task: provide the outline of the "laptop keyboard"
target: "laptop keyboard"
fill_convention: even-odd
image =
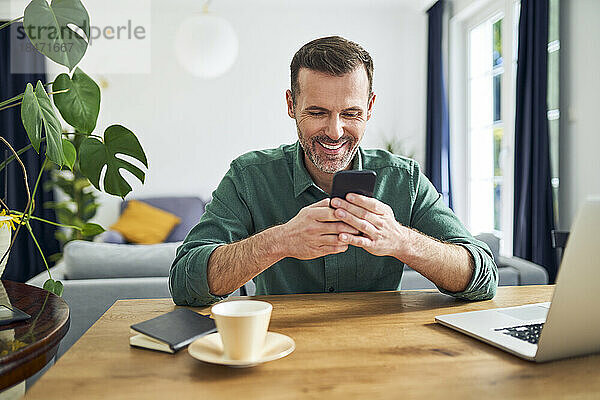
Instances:
[[[495,329],[495,331],[508,335],[533,344],[538,344],[539,339],[544,323],[540,323],[538,324],[532,324],[512,327],[502,328]]]

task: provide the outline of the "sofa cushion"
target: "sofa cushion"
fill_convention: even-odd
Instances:
[[[99,243],[75,240],[66,244],[63,253],[65,268],[65,279],[123,278],[136,277],[151,277],[168,276],[170,267],[175,257],[177,247],[182,243],[178,242],[149,245],[115,244],[107,243]]]
[[[140,201],[131,200],[116,223],[111,226],[111,229],[120,233],[130,242],[140,244],[153,244],[162,243],[169,235],[175,226],[181,222],[180,218],[173,214]]]
[[[205,210],[205,202],[201,199],[197,197],[157,197],[153,198],[137,199],[143,202],[171,213],[181,218],[181,223],[177,225],[166,239],[165,242],[174,242],[183,241],[189,232],[199,221]],[[123,212],[129,201],[124,201],[121,205],[121,212]]]

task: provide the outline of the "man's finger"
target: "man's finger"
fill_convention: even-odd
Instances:
[[[341,209],[335,209],[335,216],[347,224],[366,234],[367,235],[371,236],[375,233],[376,229],[370,222],[366,220],[360,219],[354,215],[345,210]]]
[[[367,210],[373,213],[380,215],[384,215],[384,203],[374,198],[369,197],[361,195],[354,193],[350,193],[346,195],[346,200],[350,203],[354,204]]]
[[[356,229],[349,225],[343,222],[324,222],[320,224],[323,234],[337,234],[342,233],[359,234],[360,232]]]
[[[329,203],[330,199],[328,198],[326,198],[319,201],[309,205],[308,208],[323,207],[329,207]]]
[[[336,217],[334,213],[335,209],[328,207],[320,207],[318,208],[312,208],[310,211],[310,217],[317,221],[321,222],[325,222],[340,221],[340,218]]]
[[[345,245],[345,243],[341,242],[339,238],[338,234],[324,234],[326,235],[321,235],[319,238],[319,242],[318,246],[320,247],[325,246],[334,246]]]
[[[345,200],[337,198],[332,200],[331,205],[335,208],[342,208],[346,210],[360,219],[366,220],[374,224],[378,216],[366,208],[360,207]]]
[[[362,236],[358,236],[345,233],[341,233],[339,236],[339,240],[344,243],[351,245],[357,246],[362,248],[371,247],[373,243],[372,240],[366,237]]]

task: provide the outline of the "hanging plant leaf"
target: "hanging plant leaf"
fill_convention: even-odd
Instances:
[[[124,169],[130,172],[143,183],[145,178],[144,172],[134,165],[117,157],[117,154],[127,155],[140,161],[144,166],[148,167],[146,156],[135,134],[121,125],[111,125],[104,133],[104,142],[92,137],[85,137],[79,148],[81,171],[96,188],[100,190],[100,174],[106,164],[107,168],[104,178],[104,192],[119,196],[123,198],[131,191],[131,187],[121,175],[119,170]]]
[[[52,86],[54,92],[66,90],[66,92],[58,93],[53,95],[54,102],[64,120],[81,133],[91,133],[96,126],[100,108],[100,89],[94,81],[79,68],[76,68],[72,77],[65,73],[59,75],[55,80]]]
[[[47,94],[41,82],[38,81],[34,92],[33,86],[28,82],[21,105],[21,116],[23,125],[34,148],[38,154],[42,137],[42,125],[46,135],[46,154],[49,159],[60,166],[64,165],[64,160],[62,136],[62,128]]]
[[[64,159],[65,164],[72,170],[76,160],[76,150],[73,144],[68,140],[64,138],[62,140]]]
[[[26,8],[24,14],[24,20],[23,24],[27,35],[37,50],[52,60],[72,70],[81,60],[87,49],[90,30],[89,15],[80,0],[53,0],[50,4],[45,0],[32,0]],[[82,36],[69,25],[73,25],[79,28],[86,36]]]
[[[54,279],[49,279],[44,282],[43,289],[44,289],[58,296],[62,296],[64,289],[62,282],[53,280]]]
[[[99,234],[105,231],[105,229],[101,226],[97,224],[93,223],[85,223],[82,227],[82,232],[81,230],[82,235],[87,236],[94,236]]]

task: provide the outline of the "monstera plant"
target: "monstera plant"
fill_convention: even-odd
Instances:
[[[97,224],[87,223],[80,227],[64,225],[35,216],[35,197],[44,167],[49,163],[54,163],[60,168],[72,168],[77,161],[82,174],[99,190],[124,198],[132,189],[120,173],[121,168],[127,170],[143,183],[146,175],[142,170],[117,155],[125,155],[137,160],[147,168],[147,160],[143,149],[134,133],[119,124],[111,125],[101,135],[95,131],[100,108],[101,93],[98,84],[77,66],[88,48],[90,33],[90,19],[86,9],[80,0],[32,0],[24,10],[24,15],[0,26],[0,30],[22,21],[24,31],[35,48],[46,57],[67,68],[67,72],[59,74],[53,82],[32,82],[27,84],[22,93],[6,100],[0,99],[0,111],[20,105],[22,122],[31,144],[17,150],[1,135],[0,140],[13,154],[0,164],[0,171],[13,161],[17,161],[21,167],[28,200],[22,211],[10,209],[2,202],[0,215],[5,225],[10,225],[15,231],[7,250],[0,252],[0,264],[6,259],[21,227],[26,227],[42,257],[50,276],[43,288],[60,296],[63,290],[62,282],[52,279],[46,258],[31,228],[31,220],[80,230],[86,237],[102,232],[103,228]],[[36,151],[44,161],[31,192],[25,167],[18,156],[27,151]],[[57,114],[56,109],[65,122],[71,126],[69,135],[80,135],[82,139],[78,150],[67,138]],[[99,181],[105,169],[102,186]]]

